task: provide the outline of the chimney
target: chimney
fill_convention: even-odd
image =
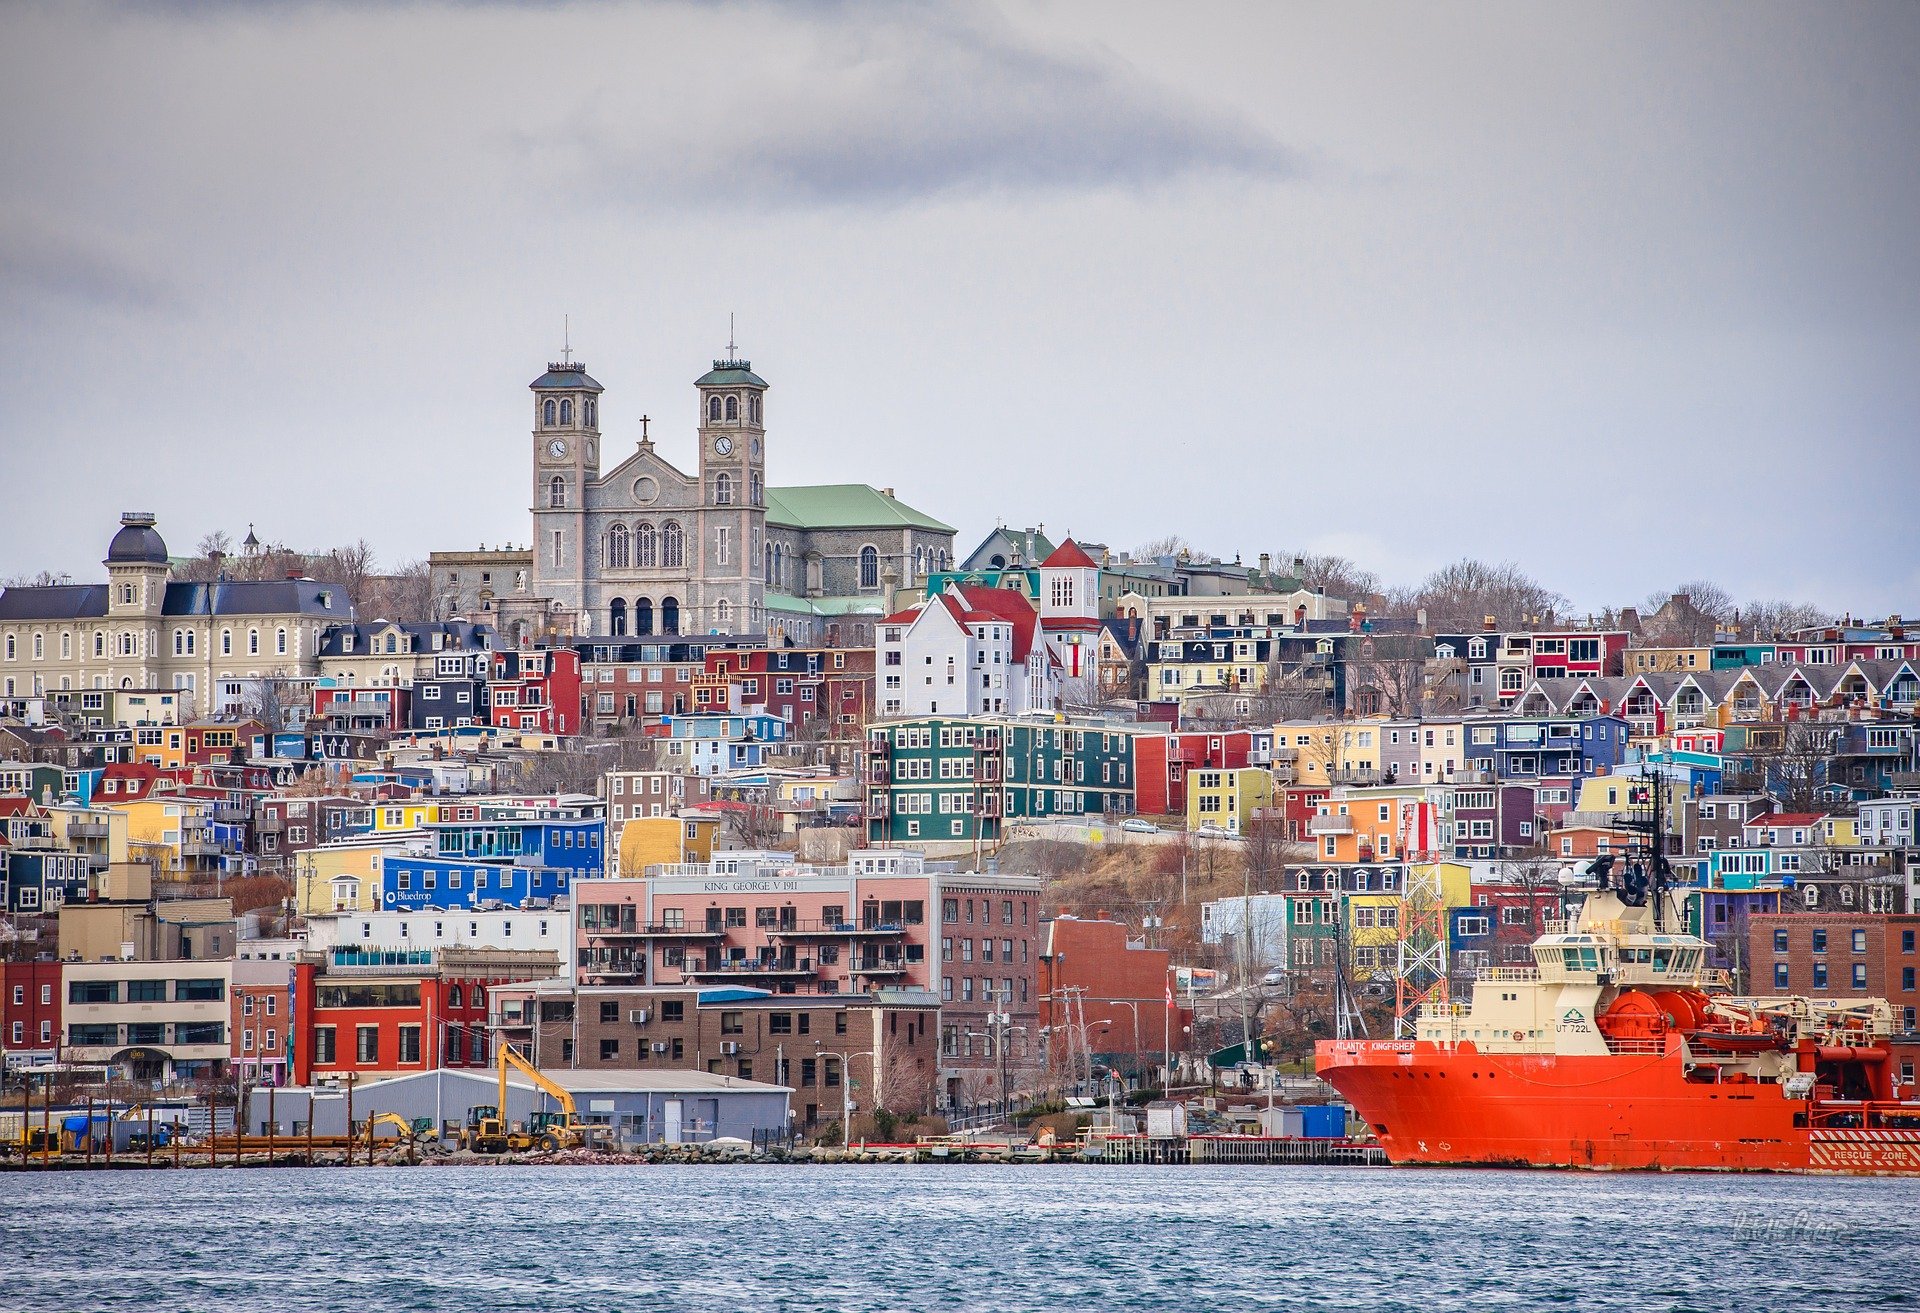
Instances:
[[[885,487],[880,490],[882,495],[890,499],[895,499],[895,489],[892,487]]]
[[[1483,631],[1491,633],[1496,631],[1498,627],[1497,617],[1490,615],[1483,615]]]
[[[1424,633],[1428,628],[1428,613],[1425,607],[1419,607],[1416,611],[1416,623],[1419,630]]]
[[[1365,605],[1356,605],[1351,611],[1349,617],[1349,632],[1354,633],[1360,632],[1365,616]]]
[[[1263,552],[1258,555],[1259,568],[1261,572],[1265,573],[1270,572],[1271,562],[1271,553]]]

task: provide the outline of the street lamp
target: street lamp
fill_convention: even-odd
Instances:
[[[878,1082],[873,1066],[874,1053],[866,1050],[853,1050],[841,1055],[844,1066],[842,1074],[843,1108],[843,1148],[850,1147],[851,1123],[854,1107],[852,1092],[852,1063],[855,1058],[866,1057],[870,1064],[870,1078]],[[816,1051],[825,1052],[821,1041],[815,1040]]]

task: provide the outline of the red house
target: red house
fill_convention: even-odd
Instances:
[[[506,651],[494,653],[489,688],[492,723],[495,727],[561,734],[579,733],[582,686],[580,656],[571,648],[554,648],[525,651]]]
[[[1135,735],[1134,744],[1137,777],[1136,810],[1143,815],[1185,815],[1187,803],[1187,776],[1193,770],[1232,770],[1252,764],[1253,734],[1248,730],[1207,732],[1193,731]]]
[[[62,1031],[61,1010],[62,991],[60,962],[56,961],[0,962],[0,1051],[9,1065],[33,1065],[54,1060]]]
[[[708,652],[705,673],[730,683],[730,708],[745,712],[763,711],[782,718],[797,729],[826,717],[838,735],[855,736],[864,725],[871,706],[875,659],[873,649],[775,649]]]
[[[552,953],[447,947],[404,951],[334,948],[323,962],[299,962],[293,982],[293,1081],[297,1084],[356,1075],[360,1079],[443,1068],[484,1068],[493,1055],[487,1042],[488,994],[495,985],[550,978],[558,966]]]

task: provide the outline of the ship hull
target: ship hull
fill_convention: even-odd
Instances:
[[[1325,1041],[1319,1045],[1318,1073],[1348,1100],[1395,1163],[1547,1167],[1604,1170],[1681,1170],[1920,1175],[1920,1131],[1809,1130],[1804,1123],[1807,1101],[1789,1101],[1776,1083],[1706,1084],[1686,1081],[1680,1049],[1637,1055],[1482,1054],[1470,1043],[1444,1048],[1421,1041]]]

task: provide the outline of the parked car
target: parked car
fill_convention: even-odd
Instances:
[[[1128,833],[1147,834],[1159,834],[1159,827],[1148,821],[1137,818],[1125,820],[1121,825],[1121,830]]]

